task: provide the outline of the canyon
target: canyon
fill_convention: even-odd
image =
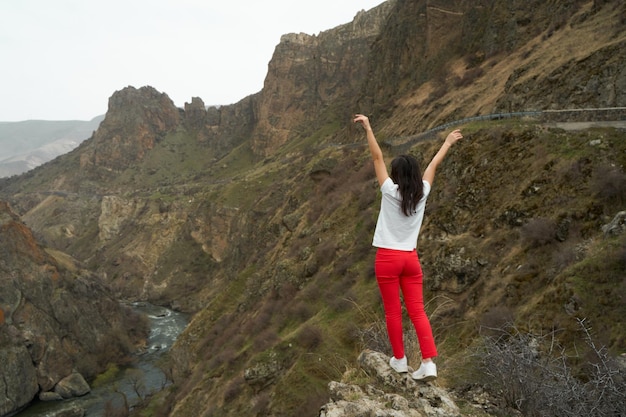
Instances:
[[[353,21],[316,35],[285,34],[273,54],[263,89],[230,106],[206,107],[198,96],[178,109],[166,94],[151,86],[127,86],[112,94],[106,116],[92,136],[71,152],[17,177],[0,179],[0,200],[5,200],[6,222],[29,238],[4,250],[14,260],[33,256],[54,289],[54,264],[63,260],[85,276],[77,283],[103,283],[96,299],[146,301],[193,315],[189,324],[168,354],[173,383],[133,413],[156,416],[299,415],[331,410],[329,383],[335,403],[348,398],[336,384],[402,391],[397,385],[385,388],[378,369],[357,359],[389,354],[379,297],[373,275],[372,235],[378,209],[378,190],[362,131],[350,121],[354,113],[368,114],[387,159],[396,155],[404,138],[473,116],[515,112],[615,107],[619,119],[626,104],[626,11],[623,3],[610,1],[532,2],[388,1],[371,10],[357,13]],[[624,352],[625,235],[619,225],[626,198],[626,145],[623,128],[601,126],[567,131],[535,116],[468,122],[459,125],[465,136],[442,166],[429,201],[418,248],[426,276],[427,306],[442,353],[438,386],[420,387],[431,403],[441,403],[440,386],[457,405],[448,408],[449,415],[495,415],[500,411],[522,412],[496,390],[471,360],[487,333],[513,325],[528,334],[550,334],[568,351],[585,351],[577,318],[593,323],[594,335],[614,358]],[[408,143],[403,149],[425,163],[435,153],[444,132]],[[489,407],[464,406],[476,386],[492,389]],[[571,359],[574,371],[584,374],[587,364],[584,354]],[[16,326],[4,323],[0,330],[26,333],[32,324]],[[12,268],[12,283],[29,279],[19,268]],[[409,358],[414,365],[419,357],[419,346],[413,341]],[[0,299],[3,311],[16,304],[7,296]],[[370,400],[385,395],[370,388]],[[406,415],[428,415],[421,411],[406,409]],[[17,246],[31,248],[30,256],[16,250]],[[102,323],[102,329],[115,329],[113,323]],[[33,392],[53,385],[30,386]],[[53,250],[55,262],[42,254]],[[73,299],[64,304],[84,308]]]

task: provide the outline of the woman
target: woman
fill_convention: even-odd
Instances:
[[[396,371],[402,373],[408,372],[407,359],[404,352],[400,290],[401,289],[408,314],[416,330],[422,356],[421,366],[411,375],[415,380],[430,381],[437,377],[436,365],[431,358],[438,356],[430,323],[424,309],[422,284],[423,280],[422,270],[416,250],[417,241],[424,214],[425,204],[435,176],[435,171],[444,158],[450,147],[463,137],[460,130],[455,130],[447,136],[444,143],[427,167],[422,177],[416,159],[409,155],[400,155],[391,161],[391,176],[387,171],[382,152],[374,136],[368,117],[359,114],[354,117],[354,123],[361,123],[365,130],[377,177],[382,193],[381,207],[373,239],[373,246],[377,247],[375,262],[375,272],[384,307],[388,335],[393,352],[389,365]]]

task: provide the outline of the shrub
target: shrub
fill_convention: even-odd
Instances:
[[[594,172],[593,183],[596,191],[596,195],[599,199],[608,204],[615,204],[621,207],[626,201],[626,174],[618,168],[609,166],[601,166]]]
[[[554,221],[546,218],[536,218],[532,219],[522,226],[520,234],[521,234],[522,240],[531,246],[542,246],[554,241],[556,233],[556,225]]]
[[[391,346],[388,337],[385,321],[383,320],[378,320],[370,323],[359,330],[359,339],[364,348],[365,349],[369,349],[381,352],[391,352]]]
[[[561,271],[576,262],[577,258],[577,254],[576,247],[572,245],[566,245],[553,255],[553,264],[557,271]]]
[[[287,315],[293,318],[299,322],[304,322],[314,315],[312,308],[306,301],[301,300],[295,304],[290,304],[287,311]]]
[[[521,332],[513,326],[500,329],[499,334],[483,337],[483,348],[478,355],[486,381],[487,388],[505,400],[507,406],[520,411],[526,416],[575,417],[579,416],[592,417],[618,416],[626,414],[626,381],[619,377],[619,369],[608,356],[606,349],[596,346],[591,337],[590,330],[583,320],[578,320],[581,326],[591,353],[595,358],[584,378],[579,380],[569,364],[572,359],[565,354],[566,350],[556,342],[556,332],[546,335],[537,335]]]
[[[239,376],[239,377],[232,379],[229,383],[224,392],[224,402],[230,402],[239,396],[243,390],[245,383],[243,376]]]
[[[514,321],[514,316],[513,312],[509,307],[503,306],[497,306],[490,309],[482,315],[480,322],[480,328],[482,332],[487,332],[488,335],[493,331],[498,332],[502,329],[511,325]]]
[[[323,335],[320,329],[314,326],[310,325],[305,325],[299,332],[297,338],[298,344],[302,347],[308,350],[312,350],[320,345],[323,339]]]
[[[269,415],[268,410],[270,402],[270,397],[268,393],[264,392],[258,395],[252,400],[252,404],[251,415],[257,416],[258,415]]]
[[[321,264],[327,264],[331,263],[335,256],[337,251],[337,247],[335,242],[331,239],[327,239],[318,246],[315,253],[317,259],[319,259]]]
[[[266,329],[259,334],[254,340],[254,350],[257,352],[263,351],[269,348],[275,344],[279,339],[278,335],[275,330],[271,329]]]

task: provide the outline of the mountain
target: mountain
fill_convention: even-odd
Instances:
[[[489,345],[486,337],[500,335],[496,347],[512,347],[517,333],[535,350],[523,360],[552,360],[559,350],[569,376],[594,382],[593,363],[610,364],[609,372],[624,372],[611,364],[626,348],[624,288],[626,241],[621,214],[626,196],[626,145],[622,129],[602,127],[567,130],[555,124],[576,121],[623,120],[626,103],[626,7],[622,2],[602,1],[481,1],[477,2],[396,0],[357,14],[352,22],[315,35],[285,34],[275,49],[262,90],[230,106],[206,108],[199,96],[177,109],[167,95],[150,86],[124,88],[112,94],[105,118],[94,135],[69,153],[17,177],[0,180],[0,192],[44,245],[67,253],[107,281],[119,299],[145,300],[193,313],[193,319],[170,352],[167,367],[175,382],[136,412],[166,416],[316,414],[329,400],[329,381],[337,381],[404,403],[389,386],[358,368],[358,353],[373,350],[389,355],[379,295],[373,275],[372,236],[378,210],[378,189],[362,130],[351,123],[353,113],[368,114],[387,158],[408,151],[425,164],[439,147],[443,132],[417,137],[418,133],[444,125],[462,127],[465,138],[454,147],[439,170],[429,201],[418,248],[425,273],[425,292],[439,350],[440,385],[473,411],[477,386],[489,394],[490,409],[471,413],[538,413],[543,403],[527,402],[524,389],[557,394],[539,385],[542,368],[528,365],[536,377],[524,376],[519,385],[490,376],[478,360]],[[591,338],[609,357],[591,360],[595,351],[581,335],[581,321],[592,326]],[[410,364],[416,364],[420,352],[407,327]],[[432,407],[446,402],[429,390]],[[569,397],[558,405],[586,405]],[[581,389],[585,398],[601,398]],[[577,109],[612,108],[601,112]]]
[[[0,177],[7,177],[23,173],[73,149],[83,141],[91,136],[97,129],[104,116],[99,116],[89,121],[52,121],[32,120],[20,122],[0,122]]]

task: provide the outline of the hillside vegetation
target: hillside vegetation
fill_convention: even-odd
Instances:
[[[443,1],[389,1],[373,11],[357,15],[354,22],[314,36],[285,36],[272,59],[264,90],[230,107],[205,109],[200,99],[177,110],[166,96],[150,87],[127,88],[112,95],[107,116],[94,136],[72,152],[26,174],[0,183],[0,192],[46,245],[71,254],[108,281],[120,298],[146,300],[194,313],[193,319],[174,347],[165,366],[174,383],[135,412],[144,416],[314,415],[328,399],[328,383],[354,371],[358,354],[366,348],[389,354],[379,296],[374,276],[372,238],[380,196],[362,130],[350,123],[353,112],[368,114],[388,161],[403,148],[424,164],[434,155],[445,135],[398,147],[398,139],[448,122],[472,116],[507,111],[626,106],[626,7],[623,2],[472,2]],[[465,138],[454,147],[439,170],[428,203],[418,248],[424,266],[427,307],[439,347],[440,386],[461,392],[479,383],[492,390],[497,408],[516,407],[516,397],[508,397],[476,368],[483,337],[513,328],[522,335],[553,335],[577,378],[589,378],[590,349],[579,321],[583,320],[597,345],[605,347],[613,359],[626,351],[626,235],[621,227],[605,228],[624,209],[626,201],[626,143],[623,129],[595,128],[573,131],[555,128],[541,120],[528,118],[461,124]],[[415,364],[420,355],[407,323],[410,363]]]

